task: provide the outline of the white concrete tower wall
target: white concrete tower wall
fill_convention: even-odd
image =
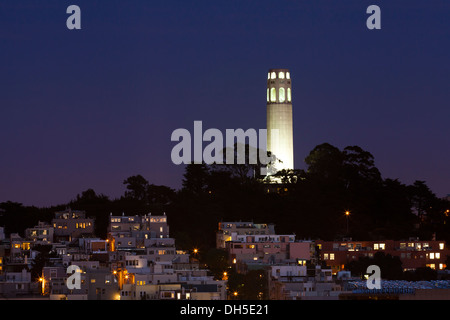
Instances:
[[[268,73],[267,86],[267,147],[282,163],[276,162],[275,167],[276,171],[284,169],[289,170],[294,168],[293,143],[293,128],[292,105],[292,94],[290,73],[288,69],[270,69]],[[278,129],[278,134],[274,136],[270,133],[272,129]]]

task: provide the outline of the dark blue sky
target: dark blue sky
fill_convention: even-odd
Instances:
[[[372,153],[384,177],[396,178],[407,184],[423,179],[439,197],[450,192],[450,0],[399,0],[393,1],[367,0],[249,1],[245,0],[167,1],[1,0],[0,12],[0,202],[10,200],[39,206],[65,203],[89,187],[113,198],[124,192],[123,179],[140,173],[151,183],[179,188],[184,168],[171,163],[170,152],[175,143],[170,141],[171,132],[179,127],[193,130],[193,120],[202,120],[204,128],[266,128],[266,78],[268,68],[290,68],[293,86],[295,164],[297,168],[304,168],[303,160],[317,144],[328,142],[340,148],[350,145],[357,145]],[[372,4],[380,5],[382,30],[366,29],[366,8]],[[81,7],[81,30],[68,30],[66,8],[73,3]]]

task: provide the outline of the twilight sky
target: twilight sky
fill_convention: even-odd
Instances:
[[[171,132],[180,127],[193,132],[193,120],[203,120],[203,129],[266,128],[266,76],[269,68],[289,68],[291,72],[294,116],[294,147],[296,168],[304,168],[303,160],[316,145],[326,142],[340,148],[355,144],[372,153],[384,178],[397,178],[406,184],[423,179],[439,197],[450,193],[450,1],[446,0],[356,0],[260,1],[238,0],[178,1],[120,0],[110,1],[78,0],[1,0],[0,12],[0,202],[11,200],[29,205],[46,206],[68,202],[88,187],[113,198],[124,194],[123,180],[132,175],[141,174],[151,183],[180,188],[184,167],[171,163],[170,152],[175,143],[170,141]],[[381,7],[381,30],[367,30],[367,6],[375,4]],[[68,30],[66,8],[74,3],[81,8],[81,30]]]

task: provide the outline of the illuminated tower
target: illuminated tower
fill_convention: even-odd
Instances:
[[[267,149],[273,153],[281,162],[276,162],[274,167],[276,171],[284,169],[294,169],[293,144],[293,128],[292,105],[291,79],[289,69],[270,69],[268,73],[267,86]],[[274,133],[270,130],[277,129]]]

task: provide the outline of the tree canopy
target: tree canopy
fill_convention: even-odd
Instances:
[[[172,234],[177,240],[177,244],[184,248],[197,246],[206,252],[215,246],[215,232],[220,221],[250,221],[275,224],[277,233],[295,233],[298,239],[306,238],[331,240],[345,236],[363,240],[390,239],[394,240],[416,236],[425,239],[437,238],[450,241],[449,201],[437,197],[423,181],[415,181],[412,185],[407,185],[394,178],[383,178],[375,163],[374,155],[358,146],[347,146],[341,150],[327,142],[314,147],[305,159],[306,168],[302,170],[285,170],[277,173],[278,184],[270,183],[263,177],[255,173],[261,164],[249,166],[186,164],[181,190],[175,190],[167,186],[152,184],[141,175],[130,176],[123,181],[126,189],[121,198],[111,199],[90,189],[85,190],[69,203],[48,208],[27,207],[17,203],[9,202],[0,203],[0,225],[6,226],[6,232],[23,232],[24,228],[36,225],[38,221],[50,221],[54,212],[69,207],[86,211],[88,216],[95,217],[97,236],[105,236],[109,213],[122,214],[167,213]]]

